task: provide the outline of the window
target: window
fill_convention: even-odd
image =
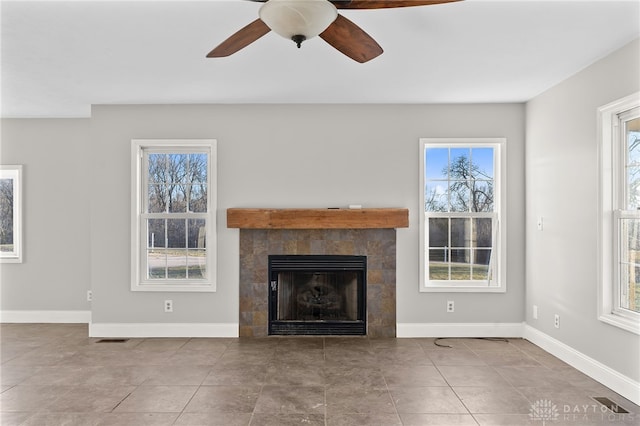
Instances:
[[[215,140],[134,140],[132,146],[133,161],[132,216],[132,291],[215,291],[216,255],[215,220],[216,190],[215,169],[216,159]]]
[[[600,222],[601,232],[599,244],[602,264],[599,276],[599,319],[603,321],[635,333],[640,334],[640,93],[638,93],[599,108],[600,130],[600,199],[601,203]]]
[[[504,292],[505,249],[504,190],[503,176],[505,156],[505,139],[421,139],[421,203],[424,216],[421,222],[421,291],[458,292],[462,291],[485,292]]]
[[[21,190],[22,166],[18,165],[7,165],[5,166],[0,166],[0,262],[5,263],[22,263],[22,240],[21,217]]]

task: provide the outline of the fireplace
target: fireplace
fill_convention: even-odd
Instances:
[[[269,255],[268,275],[269,313],[268,334],[273,335],[366,335],[366,256],[334,255]]]
[[[239,337],[265,337],[269,335],[269,303],[270,281],[268,264],[270,255],[330,255],[366,256],[366,335],[373,338],[396,337],[396,230],[387,228],[373,229],[247,229],[240,228],[239,236]]]

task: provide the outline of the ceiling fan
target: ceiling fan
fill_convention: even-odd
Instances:
[[[209,58],[229,56],[252,43],[272,30],[282,36],[293,40],[299,48],[302,42],[317,35],[336,49],[357,62],[364,63],[380,55],[383,51],[379,44],[356,24],[338,13],[336,9],[376,9],[430,5],[460,1],[461,0],[250,0],[263,3],[260,9],[258,18],[232,35],[211,51],[207,56]]]

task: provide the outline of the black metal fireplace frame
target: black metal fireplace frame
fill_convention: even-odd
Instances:
[[[268,255],[268,275],[269,279],[268,286],[268,318],[268,335],[366,335],[366,320],[367,316],[366,307],[366,298],[367,256],[339,255]],[[278,272],[319,272],[352,271],[358,272],[358,288],[357,321],[334,321],[330,320],[316,321],[283,321],[277,319],[277,288]]]

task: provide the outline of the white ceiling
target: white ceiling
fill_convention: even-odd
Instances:
[[[317,37],[304,42],[301,49],[272,32],[228,58],[205,59],[210,50],[240,28],[257,18],[260,3],[242,0],[178,1],[5,1],[0,2],[1,26],[1,113],[3,117],[89,117],[91,104],[257,103],[461,103],[526,101],[632,40],[640,36],[640,0],[614,1],[499,1],[471,0],[441,5],[379,10],[343,10],[339,11],[374,37],[386,52],[364,65],[354,62]]]

